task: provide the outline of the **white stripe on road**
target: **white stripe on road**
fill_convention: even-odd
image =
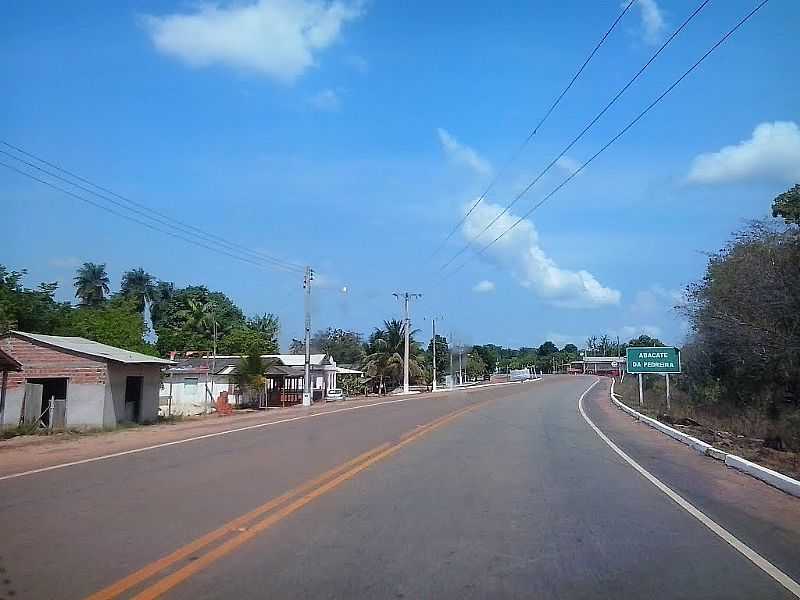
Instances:
[[[800,585],[770,562],[706,515],[654,476],[640,465],[613,442],[593,423],[584,410],[582,402],[587,393],[600,381],[599,377],[583,392],[578,401],[578,409],[585,420],[597,434],[606,443],[631,466],[650,482],[682,508],[762,570],[788,590],[796,597],[800,598]]]
[[[398,399],[376,402],[304,415],[211,433],[202,435],[128,450],[49,466],[16,473],[0,476],[0,481],[12,479],[65,468],[153,450],[245,431],[263,428],[275,425],[307,419],[316,417],[378,406],[401,403],[420,398],[416,396],[409,396]],[[487,386],[476,386],[471,388],[463,388],[449,391],[466,391]],[[489,384],[493,385],[503,385],[501,384]]]

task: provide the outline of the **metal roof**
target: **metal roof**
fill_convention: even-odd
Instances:
[[[0,349],[0,371],[18,371],[22,370],[21,364],[9,354]]]
[[[175,365],[173,361],[122,349],[80,337],[55,336],[13,331],[9,333],[18,337],[47,345],[56,348],[125,364],[152,364]]]

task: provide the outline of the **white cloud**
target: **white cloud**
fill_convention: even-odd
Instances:
[[[795,122],[787,121],[763,122],[756,126],[750,138],[734,145],[726,146],[716,152],[701,154],[694,158],[687,178],[689,182],[705,184],[722,183],[760,178],[777,179],[783,181],[793,182],[800,179],[800,129]]]
[[[218,64],[257,72],[289,84],[315,63],[315,53],[325,49],[337,40],[345,23],[362,15],[361,4],[347,4],[341,1],[325,2],[318,0],[259,0],[253,3],[237,3],[224,6],[215,2],[199,4],[193,12],[144,17],[144,23],[156,48],[163,53],[176,58],[194,67],[201,67]]]
[[[479,155],[474,149],[461,143],[446,130],[439,128],[437,131],[440,143],[449,159],[454,163],[466,166],[475,172],[480,175],[487,175],[491,173],[492,169],[490,163]]]
[[[491,281],[487,280],[483,280],[479,282],[472,288],[474,292],[479,293],[484,293],[493,292],[495,289],[495,284]]]
[[[584,270],[572,271],[558,267],[552,258],[548,257],[539,245],[538,234],[532,222],[524,219],[516,227],[493,244],[485,253],[500,264],[510,269],[512,274],[523,287],[530,288],[542,299],[556,306],[574,308],[585,308],[619,304],[622,295],[619,291],[602,286],[592,274]],[[486,224],[498,214],[502,207],[484,201],[476,207],[463,224],[463,237],[473,241]],[[518,219],[507,212],[493,224],[481,238],[481,244],[491,242]]]
[[[48,260],[48,264],[52,267],[60,269],[69,269],[76,268],[82,264],[82,261],[76,257],[67,256],[65,257],[55,257]]]
[[[339,96],[334,90],[329,89],[325,89],[312,96],[309,100],[310,105],[318,110],[333,112],[339,110],[341,103]]]
[[[640,15],[642,31],[642,37],[646,44],[656,45],[661,41],[666,24],[662,11],[655,0],[639,0],[636,3],[640,10]],[[627,6],[628,2],[624,1],[621,6]]]
[[[581,164],[580,162],[565,155],[561,157],[556,161],[555,166],[561,169],[569,175],[573,174],[580,168]]]

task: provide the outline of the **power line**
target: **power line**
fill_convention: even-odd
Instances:
[[[537,209],[547,201],[582,171],[601,154],[619,139],[639,121],[666,96],[705,61],[705,59],[715,51],[762,8],[770,1],[762,0],[756,7],[747,14],[712,46],[688,69],[656,98],[630,122],[576,170],[507,228],[493,240],[478,252],[477,256],[481,255],[490,247],[511,231]],[[461,269],[469,261],[467,260],[449,274],[451,276]]]
[[[141,215],[145,218],[167,226],[179,228],[189,235],[201,235],[218,244],[224,245],[234,252],[242,252],[256,258],[270,263],[277,267],[299,272],[303,271],[304,267],[252,249],[228,240],[223,237],[203,230],[195,226],[172,217],[126,197],[59,166],[6,141],[0,139],[0,143],[18,152],[88,185],[105,193],[100,193],[92,189],[61,176],[1,149],[0,153],[29,166],[56,179],[78,188],[128,211]],[[115,197],[133,206],[124,205],[113,198]]]
[[[277,265],[272,265],[264,262],[260,262],[244,256],[232,253],[217,247],[208,245],[202,242],[156,226],[150,223],[114,209],[41,178],[0,160],[0,165],[8,169],[54,189],[95,207],[153,230],[174,238],[179,239],[214,252],[220,253],[240,261],[254,265],[261,268],[282,268]],[[285,270],[295,272],[287,267],[281,267]]]
[[[442,242],[434,251],[430,257],[435,257],[475,209],[486,197],[502,175],[516,160],[528,144],[552,113],[566,94],[572,87],[585,68],[636,0],[630,0],[573,76],[570,81],[557,97],[524,141],[502,166],[479,197],[448,234]]]
[[[711,0],[704,0],[698,6],[671,35],[639,70],[617,93],[605,106],[583,129],[525,188],[517,194],[509,204],[502,210],[471,240],[444,264],[440,267],[440,271],[445,269],[468,249],[493,225],[517,203],[523,196],[527,194],[534,185],[543,178],[557,162],[571,149],[618,100],[635,82],[661,53],[680,33]]]

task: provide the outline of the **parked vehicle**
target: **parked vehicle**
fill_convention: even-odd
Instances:
[[[343,390],[338,388],[332,388],[327,390],[326,401],[330,402],[331,401],[344,400],[345,398]]]

